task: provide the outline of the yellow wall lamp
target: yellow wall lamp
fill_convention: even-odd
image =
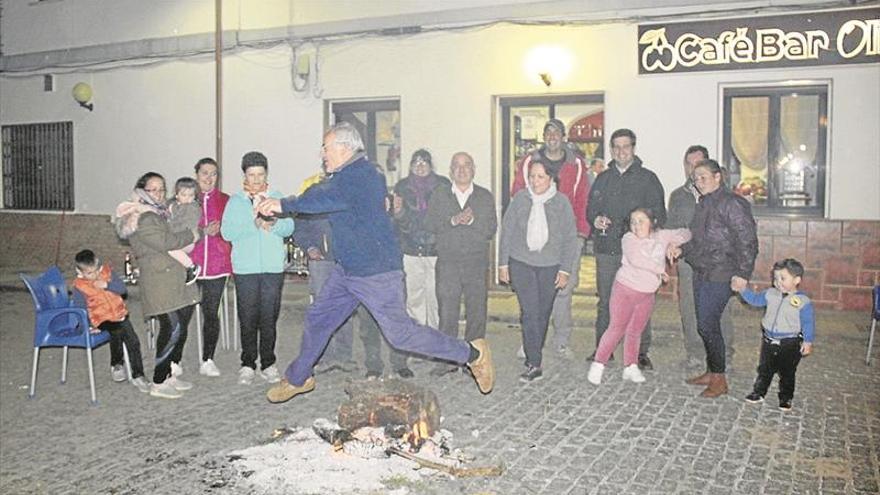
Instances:
[[[72,95],[75,101],[82,107],[90,111],[93,111],[94,105],[90,101],[92,97],[92,87],[88,84],[83,82],[79,82],[72,88]]]

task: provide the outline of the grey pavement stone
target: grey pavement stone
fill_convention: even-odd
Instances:
[[[490,302],[493,322],[488,330],[499,372],[495,392],[482,397],[468,376],[458,373],[437,381],[427,374],[430,365],[414,364],[415,382],[435,390],[441,405],[444,427],[455,434],[453,444],[479,459],[478,464],[504,463],[506,470],[501,477],[468,480],[437,478],[420,487],[418,494],[485,494],[704,493],[876,493],[880,484],[880,371],[857,360],[866,346],[865,315],[819,310],[816,353],[801,362],[794,411],[782,414],[776,407],[776,383],[763,404],[750,406],[741,399],[750,391],[760,344],[745,330],[738,335],[735,371],[729,377],[731,395],[715,400],[698,399],[699,389],[682,383],[688,374],[678,366],[683,357],[675,303],[660,299],[656,307],[652,357],[658,370],[645,373],[649,381],[637,386],[621,381],[619,363],[608,368],[607,379],[599,388],[587,383],[585,357],[593,346],[592,317],[580,317],[571,342],[576,357],[569,361],[546,354],[545,380],[525,386],[516,380],[523,364],[514,356],[519,345],[518,328],[507,328],[514,316]],[[60,353],[47,350],[42,353],[36,398],[26,399],[31,353],[32,309],[26,292],[0,292],[0,493],[29,494],[80,493],[150,494],[248,493],[231,475],[227,452],[263,443],[277,426],[309,425],[316,417],[333,417],[347,379],[360,378],[364,373],[319,375],[315,391],[278,407],[266,403],[264,382],[245,387],[236,384],[237,352],[218,349],[217,363],[224,375],[212,380],[195,374],[195,335],[188,341],[183,363],[196,387],[177,402],[150,399],[127,385],[112,383],[107,373],[108,347],[94,351],[99,406],[89,406],[83,354],[71,351],[68,384],[59,386]],[[296,354],[307,300],[300,285],[286,284],[277,350],[282,368]],[[753,329],[757,322],[756,314],[735,308],[737,328]],[[152,371],[152,355],[145,351],[146,372]],[[139,333],[137,300],[131,307]],[[594,305],[594,300],[581,298],[577,304]],[[357,342],[356,359],[363,358]]]

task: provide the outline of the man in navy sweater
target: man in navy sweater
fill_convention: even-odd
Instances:
[[[312,391],[316,385],[311,371],[334,332],[360,303],[364,305],[375,318],[389,343],[397,349],[460,364],[468,364],[482,394],[490,393],[494,384],[495,372],[488,343],[484,338],[469,343],[449,336],[435,329],[417,324],[406,312],[402,256],[389,218],[385,211],[386,188],[384,178],[365,157],[363,142],[357,130],[350,124],[343,122],[333,126],[325,133],[321,152],[329,179],[310,188],[301,196],[282,199],[266,199],[257,206],[258,213],[267,215],[292,213],[328,214],[335,244],[337,264],[320,293],[306,313],[304,331],[299,355],[287,368],[284,379],[267,392],[268,401],[275,403],[284,402],[297,395]]]

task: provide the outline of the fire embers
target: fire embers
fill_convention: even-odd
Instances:
[[[420,421],[410,425],[390,425],[383,427],[361,427],[351,433],[330,420],[319,418],[313,424],[312,428],[322,439],[332,444],[335,450],[353,456],[363,458],[386,458],[393,454],[410,453],[419,453],[419,458],[453,468],[461,467],[465,462],[472,460],[458,450],[453,451],[449,446],[453,436],[451,432],[441,429],[430,435],[427,422]]]

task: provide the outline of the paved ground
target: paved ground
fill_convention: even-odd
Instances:
[[[503,463],[507,470],[501,477],[455,480],[442,478],[407,488],[410,494],[531,494],[704,493],[723,494],[880,493],[880,350],[872,366],[864,365],[868,315],[842,312],[820,311],[816,354],[802,362],[793,412],[783,413],[776,408],[775,384],[768,402],[752,406],[741,399],[749,392],[757,359],[757,313],[737,307],[738,340],[730,396],[715,400],[697,399],[698,389],[684,385],[683,354],[674,303],[661,300],[656,312],[653,357],[658,369],[641,385],[621,382],[619,366],[609,368],[601,388],[587,383],[585,358],[593,343],[594,298],[583,296],[576,299],[578,327],[574,335],[574,360],[547,354],[545,380],[527,386],[516,381],[522,363],[514,356],[519,343],[515,298],[503,293],[491,297],[489,338],[496,356],[498,379],[494,393],[482,397],[472,380],[461,373],[433,380],[427,374],[430,365],[415,365],[416,381],[436,391],[445,418],[442,426],[455,434],[455,444],[478,458],[478,464]],[[0,322],[0,494],[100,493],[151,494],[251,493],[231,477],[226,453],[265,442],[275,427],[311,424],[316,417],[332,417],[342,399],[344,381],[364,373],[319,375],[317,390],[281,406],[264,401],[265,384],[236,385],[237,353],[218,350],[217,362],[224,374],[214,380],[188,373],[197,386],[178,401],[151,399],[127,385],[111,382],[107,368],[109,353],[106,345],[95,352],[99,406],[90,406],[83,354],[72,351],[68,384],[59,386],[60,350],[43,350],[36,399],[27,400],[33,318],[28,293],[7,290],[16,283],[9,275],[0,278]],[[303,283],[286,285],[277,351],[284,366],[297,350],[306,298]],[[195,370],[195,339],[188,342],[183,365]],[[136,320],[140,308],[131,304]]]

